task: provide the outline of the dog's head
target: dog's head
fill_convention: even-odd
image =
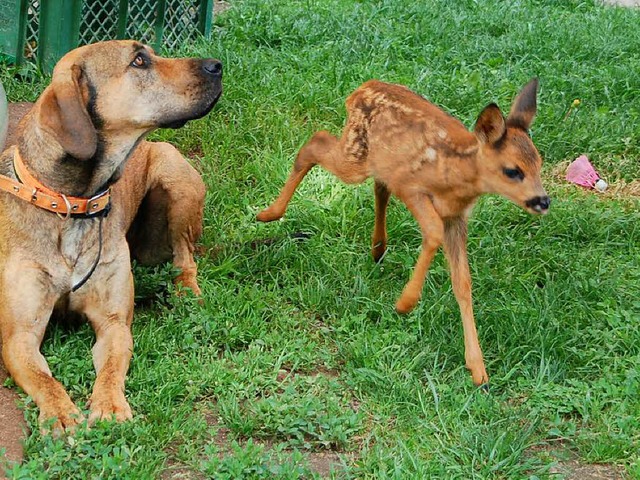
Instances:
[[[69,155],[79,159],[90,159],[96,151],[99,135],[103,137],[138,137],[158,127],[179,128],[188,121],[204,116],[212,109],[222,92],[222,63],[213,59],[173,59],[156,56],[152,49],[136,41],[123,40],[102,42],[78,48],[70,52],[59,61],[54,70],[52,81],[39,100],[39,122],[58,142]]]

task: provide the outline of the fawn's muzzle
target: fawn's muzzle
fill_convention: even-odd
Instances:
[[[527,207],[533,210],[538,213],[545,213],[549,208],[551,201],[550,196],[536,196],[526,201],[525,204]]]

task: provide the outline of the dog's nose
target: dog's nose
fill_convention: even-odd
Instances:
[[[222,76],[222,64],[220,61],[213,59],[207,59],[203,61],[202,67],[205,73],[216,76]]]
[[[537,212],[543,212],[549,209],[550,204],[551,200],[549,196],[537,196],[530,199],[525,202],[527,207],[531,208]]]

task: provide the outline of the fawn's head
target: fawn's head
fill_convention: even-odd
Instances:
[[[532,213],[547,213],[551,201],[541,184],[540,173],[542,160],[528,133],[529,128],[535,116],[537,108],[537,95],[538,79],[533,79],[523,88],[514,101],[509,114],[506,120],[497,104],[490,104],[480,114],[473,130],[480,142],[479,164],[480,179],[485,191],[502,195]]]

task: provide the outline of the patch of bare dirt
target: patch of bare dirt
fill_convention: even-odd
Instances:
[[[625,7],[629,8],[630,7],[640,7],[640,0],[603,0],[603,3],[606,5]]]
[[[310,452],[305,455],[309,463],[309,468],[316,473],[322,478],[329,478],[331,473],[340,470],[343,464],[340,456],[334,452]]]
[[[557,466],[551,468],[549,473],[560,475],[566,480],[624,480],[625,478],[622,468],[614,465],[598,464],[584,464],[577,460],[559,461]]]
[[[339,453],[331,450],[311,451],[300,450],[310,469],[322,478],[329,478],[332,472],[338,472],[343,469],[345,460],[351,462],[356,458],[354,453],[344,452]],[[231,431],[224,425],[216,412],[206,408],[202,413],[209,429],[215,432],[210,441],[217,446],[219,451],[218,455],[221,459],[230,452],[232,439]],[[195,471],[187,466],[170,459],[167,463],[167,467],[159,477],[163,480],[197,480],[204,478],[200,472]],[[314,370],[302,373],[283,368],[277,372],[276,380],[281,383],[288,382],[297,377],[306,377],[313,378],[322,376],[334,379],[339,377],[339,372],[319,365]],[[261,439],[251,438],[253,444],[262,446],[267,453],[276,451],[278,442],[267,439]],[[359,407],[357,400],[353,400],[351,406],[356,412]],[[244,445],[249,439],[237,439],[239,445]],[[282,453],[293,455],[294,450],[287,450]],[[169,453],[177,448],[173,446],[168,448]]]
[[[0,457],[0,479],[2,479],[4,470],[3,465],[6,462],[20,462],[23,458],[23,441],[28,430],[22,412],[17,406],[18,395],[14,390],[2,386],[9,375],[0,359],[0,448],[5,449],[5,454]]]
[[[183,466],[170,462],[168,466],[161,474],[159,478],[162,480],[202,480],[207,478],[205,475],[188,467]]]
[[[340,454],[332,451],[323,451],[319,452],[315,451],[301,451],[308,464],[308,467],[322,478],[329,478],[332,472],[336,472],[343,468],[343,461]],[[169,459],[167,463],[167,467],[160,475],[160,480],[198,480],[208,478],[200,472],[193,469],[174,460]],[[219,449],[219,458],[222,458],[230,452],[230,431],[222,425],[218,418],[213,414],[207,414],[207,424],[216,431],[215,437],[211,440]],[[274,451],[276,447],[275,443],[268,440],[259,440],[253,439],[254,445],[258,445],[264,447],[267,452]],[[285,455],[288,453],[293,454],[293,450],[285,450]],[[241,446],[247,440],[239,440],[238,442]],[[341,454],[348,456],[350,454]]]
[[[534,447],[529,450],[528,454],[532,456],[545,457],[555,462],[554,466],[550,468],[549,473],[565,480],[626,480],[625,470],[623,466],[612,464],[602,464],[586,463],[562,443],[552,446],[547,444]]]
[[[344,458],[352,460],[355,458],[354,454],[342,452],[340,453],[329,450],[323,450],[319,451],[301,451],[311,470],[322,478],[328,478],[332,472],[336,472],[342,469],[344,465]],[[306,372],[298,372],[283,368],[278,371],[276,378],[278,382],[283,383],[291,381],[296,378],[303,377],[311,378],[322,377],[333,379],[339,378],[339,372],[334,369],[327,368],[323,366],[316,366],[313,370]],[[217,433],[214,439],[215,444],[220,448],[221,452],[225,452],[229,447],[230,442],[229,439],[230,431],[222,425],[216,414],[211,412],[206,417],[207,424],[217,429]],[[263,446],[267,452],[275,450],[277,443],[267,439],[253,440],[254,444]],[[356,411],[359,407],[358,402],[354,400],[351,407]],[[285,454],[290,451],[286,450]]]
[[[226,1],[222,0],[214,0],[214,4],[213,6],[214,10],[214,14],[219,14],[224,12],[230,8],[230,3]]]

